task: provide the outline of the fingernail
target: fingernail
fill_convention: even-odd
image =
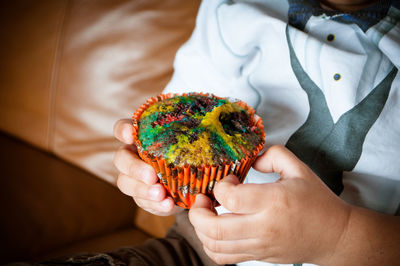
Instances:
[[[130,132],[129,131],[129,130],[124,129],[122,132],[122,137],[124,141],[124,142],[129,144],[133,142],[133,138]]]
[[[162,207],[165,208],[169,208],[170,206],[170,201],[166,199],[165,200],[161,202]]]
[[[232,175],[229,175],[227,176],[222,179],[221,180],[221,181],[226,182],[237,184],[239,183],[238,178],[236,176]]]
[[[151,169],[147,168],[145,168],[144,170],[143,168],[142,174],[141,172],[140,178],[143,182],[147,184],[151,184],[152,183],[151,181],[153,173]]]
[[[158,187],[151,187],[148,192],[149,192],[149,197],[150,195],[151,199],[155,200],[157,199],[159,194],[160,194],[160,191]]]

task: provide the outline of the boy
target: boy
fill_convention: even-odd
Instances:
[[[156,215],[169,215],[179,213],[176,224],[165,240],[154,240],[146,245],[132,250],[131,260],[139,262],[152,261],[151,249],[159,251],[158,255],[172,263],[174,259],[170,246],[179,254],[186,251],[190,258],[186,258],[188,264],[212,264],[209,258],[220,264],[245,262],[239,265],[258,265],[260,261],[271,263],[309,263],[329,265],[393,265],[399,262],[400,229],[399,209],[400,205],[400,144],[398,140],[400,133],[400,78],[398,74],[400,63],[400,1],[332,0],[317,1],[311,0],[225,1],[205,0],[200,8],[196,28],[190,40],[181,48],[176,57],[174,76],[165,91],[171,92],[202,91],[241,99],[253,106],[262,118],[266,128],[268,149],[254,164],[255,171],[250,172],[245,184],[239,184],[234,176],[225,177],[215,188],[215,197],[231,214],[216,215],[208,198],[200,194],[188,215],[193,229],[186,219],[187,212],[176,207],[158,180],[153,169],[139,159],[132,145],[121,148],[116,154],[115,164],[121,173],[118,179],[118,186],[122,192],[133,197],[138,206]],[[120,120],[115,127],[115,136],[127,144],[132,143],[130,120]],[[184,248],[172,242],[176,239],[190,244]],[[193,227],[198,238],[194,237]]]

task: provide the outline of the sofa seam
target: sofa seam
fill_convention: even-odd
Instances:
[[[64,5],[62,14],[57,26],[57,36],[55,44],[54,54],[54,58],[52,64],[52,68],[49,80],[49,99],[48,110],[49,114],[47,127],[48,127],[46,139],[46,144],[48,152],[54,152],[55,140],[56,116],[56,101],[58,89],[58,83],[60,63],[62,56],[63,46],[63,42],[65,31],[67,18],[70,8],[71,4],[71,0],[66,0]]]

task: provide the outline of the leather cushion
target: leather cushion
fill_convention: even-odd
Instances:
[[[0,133],[0,170],[1,174],[0,183],[1,190],[0,201],[2,208],[0,223],[0,234],[3,245],[0,251],[0,264],[5,261],[32,259],[47,253],[92,237],[107,234],[116,230],[131,228],[135,213],[134,204],[130,197],[123,195],[118,189],[106,182],[82,170],[55,157]]]
[[[0,77],[3,87],[0,91],[0,129],[42,148],[46,149],[110,182],[115,182],[116,172],[112,164],[113,154],[119,144],[113,137],[112,132],[113,125],[117,119],[131,117],[134,111],[148,98],[161,92],[171,76],[173,59],[177,50],[189,37],[193,29],[199,1],[176,0],[160,1],[156,0],[140,1],[121,0],[117,1],[99,0],[88,1],[78,0],[42,1],[22,0],[8,0],[1,3],[0,14],[1,20],[0,35],[3,42],[0,52],[2,56]]]

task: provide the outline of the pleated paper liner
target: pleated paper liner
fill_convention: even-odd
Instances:
[[[189,210],[194,203],[196,194],[201,193],[206,195],[213,199],[214,197],[212,191],[217,182],[229,174],[233,174],[237,176],[240,182],[243,182],[251,166],[257,157],[258,153],[263,149],[264,143],[259,144],[254,151],[250,155],[239,161],[222,164],[213,166],[203,165],[196,167],[187,165],[180,167],[167,163],[165,159],[161,157],[152,157],[148,152],[143,150],[140,142],[138,138],[138,122],[142,113],[151,105],[159,101],[176,96],[199,95],[207,96],[210,94],[204,93],[174,94],[163,94],[149,99],[137,110],[133,116],[133,137],[138,149],[141,159],[151,165],[156,171],[160,181],[164,186],[169,194],[174,200],[177,205]],[[254,126],[259,128],[262,133],[262,139],[266,138],[263,130],[262,119],[253,117],[255,110],[243,102],[234,102],[246,110],[253,120]]]

